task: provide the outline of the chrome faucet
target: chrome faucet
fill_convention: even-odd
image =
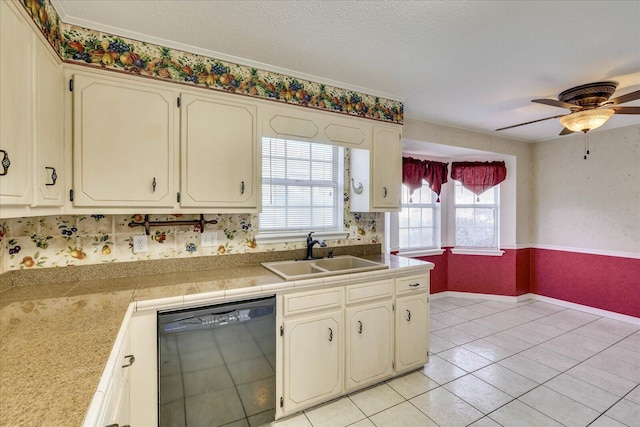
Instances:
[[[313,254],[313,246],[318,243],[320,247],[326,247],[327,245],[325,241],[321,239],[313,239],[311,235],[315,232],[310,232],[307,237],[307,253],[305,258],[303,259],[306,260],[320,259],[323,257],[314,257]]]

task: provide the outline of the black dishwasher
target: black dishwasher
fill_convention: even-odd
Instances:
[[[223,426],[239,422],[243,425],[263,425],[275,419],[275,343],[276,337],[275,314],[275,297],[270,297],[185,310],[158,312],[158,354],[159,426],[167,427]]]

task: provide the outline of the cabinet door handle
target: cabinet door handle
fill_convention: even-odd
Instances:
[[[3,150],[0,149],[0,153],[2,153],[3,157],[0,163],[3,169],[3,171],[0,175],[0,176],[4,176],[7,175],[9,167],[11,163],[7,151]]]
[[[127,355],[123,358],[128,359],[128,364],[124,365],[122,365],[122,368],[126,368],[132,366],[135,361],[135,359],[134,355]]]
[[[333,332],[331,328],[329,328],[329,341],[331,342],[333,339]]]
[[[44,185],[49,186],[54,186],[56,183],[58,177],[56,171],[57,170],[53,167],[45,167],[46,170],[51,170],[51,178],[52,182],[51,183],[47,183]]]
[[[244,194],[245,190],[245,182],[243,181],[241,181],[241,194]]]
[[[383,187],[383,197],[386,198],[388,194],[388,192],[387,187]]]
[[[359,334],[362,334],[363,330],[363,325],[361,321],[358,321],[359,326],[358,331]]]
[[[420,283],[414,283],[416,284],[411,284],[408,286],[413,287],[419,287],[420,285]]]
[[[407,319],[405,319],[409,322],[411,319],[411,314],[410,310],[406,310],[407,312]]]
[[[152,184],[152,192],[155,192],[156,191],[157,181],[156,183],[156,179],[157,178],[153,177]]]

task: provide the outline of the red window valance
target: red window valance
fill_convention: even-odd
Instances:
[[[428,183],[430,188],[436,193],[438,197],[436,201],[439,202],[442,184],[447,182],[448,170],[448,163],[444,163],[435,161],[414,159],[410,157],[403,157],[403,184],[407,185],[411,194],[423,185],[423,178]]]
[[[487,190],[497,185],[506,179],[506,167],[504,161],[496,161],[494,162],[453,162],[452,165],[451,175],[452,179],[461,182],[462,186],[478,196]]]

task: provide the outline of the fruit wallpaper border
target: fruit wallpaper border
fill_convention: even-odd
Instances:
[[[168,80],[209,89],[239,94],[322,110],[400,124],[403,124],[403,103],[296,78],[165,47],[96,31],[61,22],[58,14],[49,0],[20,0],[26,10],[60,56],[64,61],[164,80]]]

